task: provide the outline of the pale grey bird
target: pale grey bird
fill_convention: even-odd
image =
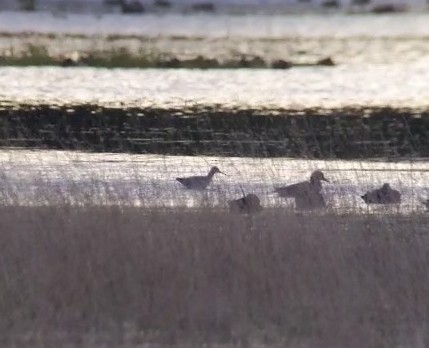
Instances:
[[[218,167],[215,166],[210,169],[208,175],[204,176],[194,176],[181,178],[177,178],[175,179],[188,189],[199,190],[203,190],[207,188],[207,187],[211,182],[214,175],[214,174],[219,173],[226,175],[228,175],[220,171]]]
[[[310,175],[310,180],[282,187],[275,188],[275,192],[281,197],[290,198],[295,198],[296,209],[309,209],[322,208],[326,206],[326,203],[322,194],[321,195],[322,185],[321,181],[329,182],[325,177],[322,171],[316,170]]]
[[[388,183],[384,183],[382,187],[368,192],[360,197],[368,204],[397,204],[401,203],[401,194],[398,190],[392,189]]]
[[[236,213],[253,214],[261,211],[262,210],[262,206],[261,206],[259,197],[255,194],[250,193],[252,194],[244,195],[243,196],[243,197],[239,199],[229,201],[228,203],[230,211]]]

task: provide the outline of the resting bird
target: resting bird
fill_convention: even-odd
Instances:
[[[241,199],[232,200],[228,202],[230,211],[232,212],[239,213],[251,214],[259,212],[262,210],[262,205],[261,207],[260,201],[257,195],[253,194],[247,194],[249,195],[244,195]]]
[[[309,209],[322,208],[326,206],[326,203],[322,194],[321,195],[322,185],[321,181],[329,182],[324,175],[321,170],[316,170],[310,175],[310,180],[282,187],[275,188],[275,192],[281,197],[291,198],[295,198],[296,209]]]
[[[360,197],[368,204],[396,204],[401,203],[401,195],[399,191],[392,189],[388,183],[384,183],[381,188],[369,191]]]
[[[215,166],[210,169],[208,175],[204,176],[194,176],[181,178],[177,178],[175,179],[188,189],[199,190],[203,190],[207,188],[207,187],[211,182],[214,175],[214,174],[219,173],[226,175],[226,174],[220,171],[218,167]]]

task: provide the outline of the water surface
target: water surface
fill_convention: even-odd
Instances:
[[[275,15],[254,14],[240,15],[210,14],[147,14],[139,16],[126,16],[119,14],[109,14],[96,16],[88,14],[67,14],[55,15],[45,12],[28,13],[16,12],[0,12],[0,32],[28,32],[90,34],[140,35],[155,36],[166,36],[231,37],[271,38],[294,37],[351,37],[356,36],[379,37],[429,37],[429,13],[408,13],[380,15],[362,14],[356,14],[350,15],[342,13],[329,14]]]
[[[103,105],[146,106],[168,107],[201,104],[258,108],[273,107],[296,108],[362,106],[382,106],[419,108],[429,106],[429,90],[426,85],[429,80],[429,64],[423,61],[405,69],[402,64],[359,67],[296,68],[289,70],[267,70],[245,69],[237,70],[141,69],[109,69],[77,68],[67,69],[54,67],[0,68],[0,99],[15,102],[43,103],[54,104],[90,103]]]
[[[140,106],[179,106],[198,104],[250,107],[340,107],[355,105],[424,108],[429,104],[427,82],[429,78],[429,13],[410,13],[377,16],[371,15],[324,14],[302,15],[251,15],[239,16],[215,14],[199,14],[189,15],[177,14],[130,16],[111,14],[101,16],[81,15],[56,16],[49,13],[14,13],[2,12],[0,17],[0,50],[4,56],[29,45],[45,47],[48,54],[58,55],[96,51],[124,49],[138,55],[172,55],[184,59],[200,55],[221,60],[229,57],[256,56],[268,61],[279,59],[301,63],[310,63],[327,56],[331,57],[337,65],[333,67],[304,67],[272,71],[252,69],[230,70],[209,70],[175,69],[143,70],[75,68],[67,69],[51,67],[39,68],[0,68],[0,99],[17,102],[64,104],[71,103],[92,103]]]
[[[373,189],[387,182],[403,193],[402,213],[424,211],[421,201],[429,198],[429,163],[424,161],[404,161],[396,163],[387,162],[355,161],[296,160],[283,158],[273,159],[240,158],[232,157],[202,157],[113,154],[92,154],[71,151],[15,150],[3,150],[0,154],[0,175],[3,183],[0,195],[4,204],[34,204],[38,205],[67,203],[76,204],[111,204],[164,207],[186,206],[191,207],[205,206],[226,208],[228,200],[242,197],[242,188],[247,193],[257,193],[265,207],[281,206],[287,209],[294,209],[294,201],[279,198],[273,192],[274,187],[285,185],[304,180],[316,169],[322,169],[330,182],[324,186],[323,192],[328,203],[328,209],[343,212],[368,212],[367,207],[359,197],[369,189]],[[216,165],[229,176],[217,175],[208,189],[204,191],[192,191],[184,189],[174,178],[193,175],[205,175],[212,165]],[[376,207],[369,210],[377,213],[386,211],[383,207]],[[395,207],[387,212],[398,212]]]
[[[6,50],[14,35],[23,32],[76,34],[76,40],[86,40],[95,46],[107,34],[153,37],[159,49],[172,47],[181,54],[196,54],[213,51],[220,56],[233,47],[241,54],[256,54],[273,58],[289,58],[307,60],[328,54],[339,64],[333,67],[312,67],[275,70],[243,69],[235,70],[149,69],[99,69],[84,67],[69,68],[51,67],[0,68],[0,99],[5,104],[39,104],[62,105],[87,103],[121,108],[134,107],[185,108],[189,106],[206,105],[222,108],[288,108],[293,109],[363,107],[380,107],[427,109],[429,105],[429,52],[426,44],[429,37],[429,14],[402,14],[393,16],[343,15],[266,16],[178,15],[125,17],[117,15],[93,16],[85,15],[60,17],[42,13],[30,14],[0,13],[1,45]],[[274,186],[291,183],[307,178],[315,168],[324,170],[332,182],[323,189],[330,207],[342,210],[367,210],[358,196],[386,181],[403,193],[404,201],[401,210],[422,211],[421,200],[429,198],[429,169],[427,161],[389,162],[349,161],[329,161],[219,157],[199,157],[110,154],[89,154],[77,152],[2,150],[0,154],[0,174],[4,183],[1,194],[3,202],[10,204],[50,204],[58,202],[160,206],[197,206],[204,204],[225,207],[227,201],[241,196],[240,184],[246,192],[257,192],[265,206],[282,206],[293,208],[293,202],[280,200],[272,193]],[[205,174],[211,165],[217,165],[230,176],[216,177],[211,189],[203,193],[186,191],[174,180],[175,176]],[[65,40],[64,49],[73,51],[83,46]],[[182,40],[180,44],[169,46],[175,37]],[[131,41],[139,38],[127,37]]]

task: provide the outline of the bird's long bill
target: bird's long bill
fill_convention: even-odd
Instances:
[[[329,183],[330,181],[324,177],[321,179]]]
[[[224,174],[225,176],[229,176],[227,174],[221,171],[219,171],[219,173]]]

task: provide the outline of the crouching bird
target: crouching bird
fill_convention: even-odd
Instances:
[[[256,194],[249,194],[239,199],[233,200],[228,201],[229,208],[231,212],[238,213],[248,214],[252,214],[260,212],[262,209],[262,207],[260,203],[260,200]]]
[[[397,204],[401,203],[401,194],[398,190],[392,189],[388,183],[384,183],[381,188],[366,192],[365,194],[361,196],[365,203],[370,204]]]

